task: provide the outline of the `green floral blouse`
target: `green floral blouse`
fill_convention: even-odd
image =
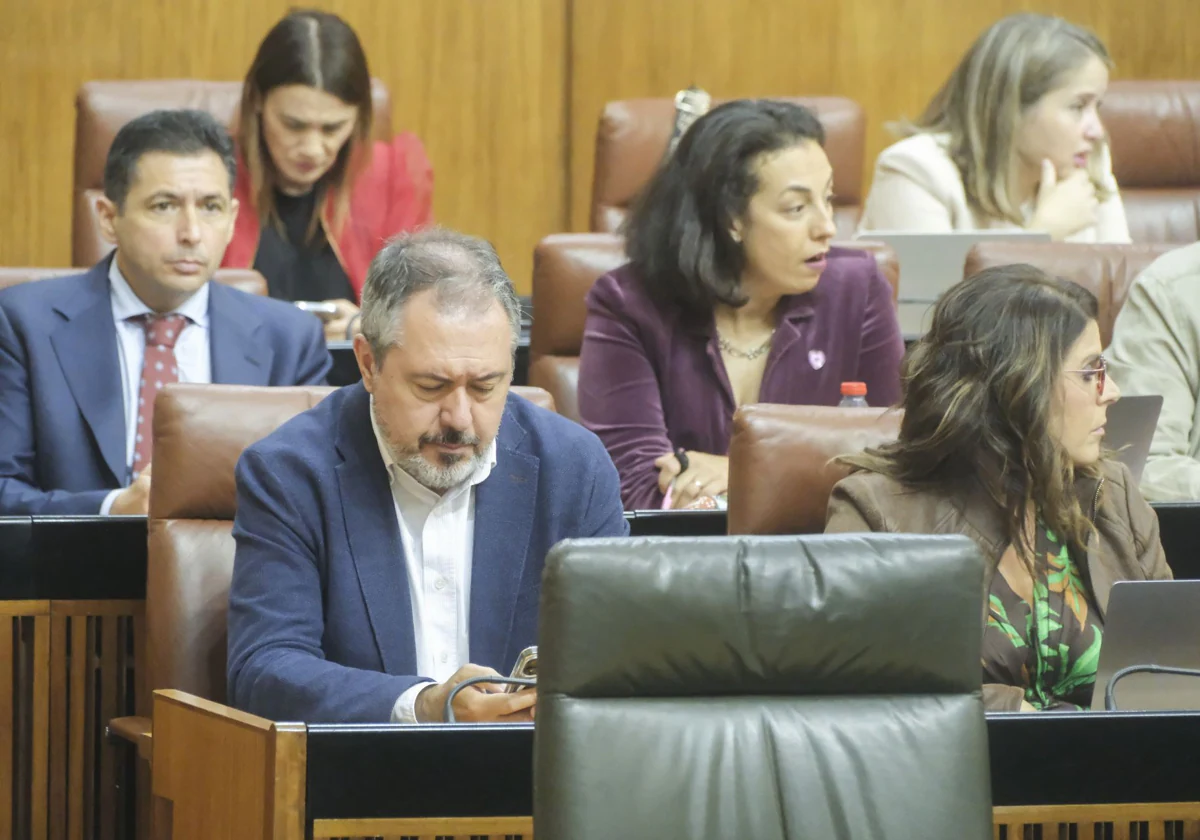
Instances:
[[[1035,555],[1039,560],[1034,577],[1020,564],[1007,565],[1003,562],[994,577],[989,595],[989,613],[984,633],[982,660],[984,682],[1023,687],[1025,700],[1038,710],[1079,709],[1091,706],[1104,625],[1091,594],[1065,544],[1039,523],[1035,543]]]

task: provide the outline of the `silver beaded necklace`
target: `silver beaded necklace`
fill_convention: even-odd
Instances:
[[[723,337],[718,334],[718,342],[722,351],[736,358],[747,360],[755,360],[767,352],[770,348],[773,337],[774,329],[763,343],[755,349],[748,351],[742,350],[733,345]]]

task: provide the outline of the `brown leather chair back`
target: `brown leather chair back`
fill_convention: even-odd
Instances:
[[[117,131],[129,121],[153,110],[187,108],[207,111],[235,133],[243,85],[241,81],[175,80],[88,81],[79,90],[76,100],[76,125],[72,261],[75,266],[91,266],[112,249],[99,233],[94,205],[103,192],[103,173],[108,153]],[[378,79],[372,79],[373,133],[376,139],[389,139],[392,133],[389,95],[385,85]]]
[[[579,422],[577,394],[579,359],[586,317],[585,297],[596,279],[626,262],[623,237],[615,233],[552,234],[543,239],[535,249],[532,285],[533,321],[530,337],[530,384],[546,389],[551,394],[562,415]],[[893,251],[882,243],[852,241],[836,245],[868,251],[874,255],[882,272],[892,285],[894,294],[898,286],[899,267]]]
[[[728,534],[816,534],[824,531],[828,499],[834,485],[849,473],[848,468],[830,461],[838,456],[853,453],[897,438],[902,412],[877,408],[852,409],[822,406],[791,406],[759,404],[743,406],[735,415],[729,454]]]
[[[968,255],[964,269],[966,278],[986,268],[1017,263],[1028,263],[1052,275],[1064,278],[1083,286],[1096,295],[1099,302],[1098,323],[1103,344],[1107,347],[1111,340],[1113,324],[1137,275],[1162,254],[1179,247],[1174,243],[1106,244],[989,241],[974,246]]]
[[[46,279],[80,273],[78,268],[13,267],[0,267],[0,289],[11,287],[38,280]]]
[[[513,393],[544,409],[557,413],[556,403],[552,394],[540,387],[532,386],[512,386],[510,390]]]
[[[0,267],[0,289],[33,281],[80,273],[80,268],[5,267]],[[263,296],[267,295],[267,286],[265,278],[253,269],[219,269],[212,277],[215,281],[247,293]]]
[[[597,278],[626,262],[623,237],[609,233],[586,233],[582,234],[556,234],[544,238],[535,249],[532,288],[533,322],[530,334],[530,383],[549,391],[563,416],[579,421],[577,398],[578,360],[586,316],[585,296]]]
[[[179,689],[220,703],[225,701],[226,617],[235,546],[231,533],[236,504],[234,468],[243,450],[298,414],[313,406],[335,389],[311,387],[258,387],[180,384],[167,386],[155,402],[153,475],[151,487],[146,609],[146,665],[139,694],[139,712],[149,714],[149,693],[160,688]]]
[[[674,124],[675,105],[672,98],[615,101],[607,104],[600,118],[596,136],[593,192],[590,224],[593,231],[618,231],[632,203],[662,162]],[[836,191],[835,212],[839,237],[847,240],[853,234],[861,214],[866,120],[862,107],[855,101],[840,97],[776,97],[782,100],[803,105],[815,111],[826,131],[826,148],[835,176]],[[728,100],[714,100],[714,106]]]
[[[1110,137],[1115,177],[1120,188],[1133,242],[1189,243],[1200,240],[1200,81],[1115,81],[1110,84],[1102,108],[1103,121]]]
[[[244,449],[336,390],[328,387],[262,387],[175,384],[166,387],[155,402],[153,476],[151,487],[146,612],[147,665],[138,698],[148,702],[138,708],[148,713],[150,691],[161,688],[177,689],[224,703],[226,682],[226,617],[235,546],[231,533],[236,506],[235,466]],[[524,387],[512,390],[538,405],[553,411],[553,399],[542,389]]]

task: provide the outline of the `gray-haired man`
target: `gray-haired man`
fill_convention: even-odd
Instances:
[[[364,381],[340,390],[247,450],[238,465],[237,551],[230,599],[228,693],[234,705],[275,720],[434,722],[451,687],[470,677],[510,669],[522,649],[535,643],[543,557],[558,540],[573,537],[626,535],[616,470],[598,439],[580,426],[508,393],[520,318],[516,296],[491,246],[480,240],[440,229],[399,237],[376,256],[365,283],[361,329],[354,346]],[[534,701],[533,693],[507,694],[470,687],[457,695],[455,715],[463,720],[528,720]]]

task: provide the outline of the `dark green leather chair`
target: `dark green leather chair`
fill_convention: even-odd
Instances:
[[[563,542],[547,559],[541,598],[538,714],[536,719],[534,819],[538,840],[633,838],[820,838],[991,838],[992,822],[987,736],[980,694],[982,559],[969,538],[844,534],[839,536],[592,540]]]

